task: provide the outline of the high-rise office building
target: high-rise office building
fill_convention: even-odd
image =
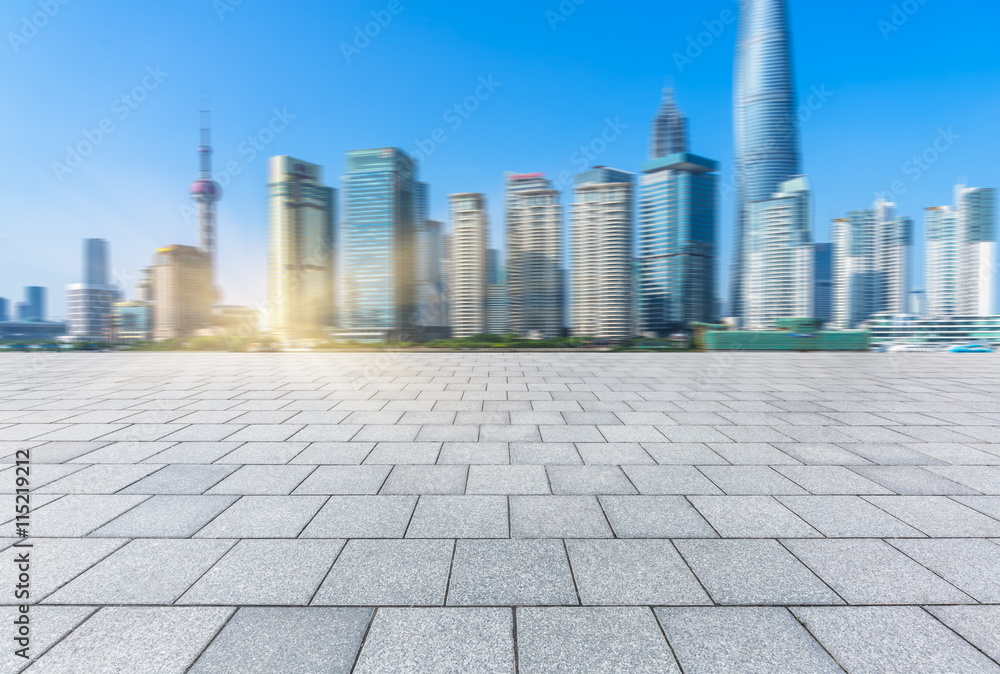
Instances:
[[[675,332],[686,330],[691,322],[708,322],[714,319],[716,291],[717,209],[718,163],[692,154],[678,154],[647,162],[643,167],[640,182],[639,228],[639,261],[641,265],[640,302],[640,333],[666,338]]]
[[[211,321],[212,289],[211,258],[200,248],[178,245],[174,245],[159,250],[153,259],[153,292],[156,299],[153,317],[153,338],[158,341],[192,336],[195,332],[209,327]]]
[[[779,318],[812,317],[814,300],[814,252],[812,242],[812,189],[807,177],[801,176],[784,183],[772,198],[750,203],[744,241],[744,326],[753,329],[773,329]]]
[[[8,298],[0,298],[0,323],[6,322],[10,321],[10,314],[9,310],[10,306]]]
[[[736,204],[734,252],[731,276],[731,314],[739,318],[744,318],[746,285],[744,278],[748,265],[748,225],[752,203],[768,199],[780,191],[782,184],[800,174],[800,155],[791,49],[786,0],[741,0],[735,75],[735,155]]]
[[[506,273],[502,267],[501,250],[491,249],[487,251],[487,259],[486,314],[486,333],[494,335],[506,335],[510,333],[508,288],[506,282]]]
[[[113,320],[112,305],[120,299],[119,293],[110,283],[110,261],[107,241],[100,239],[85,239],[83,243],[83,260],[82,269],[83,283],[68,285],[66,293],[70,335],[76,338],[94,340],[110,340]]]
[[[208,260],[210,279],[208,287],[212,297],[212,304],[217,299],[216,280],[217,228],[216,206],[222,195],[222,188],[212,177],[212,157],[213,151],[211,142],[210,117],[208,110],[202,110],[201,142],[199,148],[200,176],[191,186],[190,193],[197,206],[197,215],[199,231],[200,247]]]
[[[450,324],[452,337],[460,338],[486,333],[487,246],[490,237],[486,198],[483,194],[463,193],[451,195],[451,224],[449,265],[450,293]]]
[[[927,307],[930,316],[986,316],[996,312],[996,245],[996,190],[957,186],[955,207],[929,208],[926,213],[927,255]]]
[[[879,200],[873,209],[851,212],[847,218],[834,221],[834,323],[837,328],[846,329],[858,327],[875,314],[901,314],[906,313],[909,289],[909,269],[913,226],[910,218],[894,216],[895,204]]]
[[[46,320],[47,313],[46,308],[46,288],[33,286],[24,287],[24,292],[25,300],[17,305],[18,314],[18,320],[23,321],[37,321],[41,322]]]
[[[814,317],[821,319],[828,323],[833,321],[833,298],[832,294],[833,280],[833,260],[832,243],[815,243],[814,248],[814,260],[813,264],[814,274]]]
[[[345,307],[341,322],[344,328],[355,333],[364,333],[375,339],[412,339],[420,324],[417,234],[421,211],[416,162],[402,150],[392,148],[348,152],[347,157],[347,172],[343,179],[343,294]]]
[[[571,327],[574,334],[604,341],[621,342],[634,336],[632,260],[634,219],[634,174],[610,168],[598,167],[577,176],[575,183],[575,199],[572,206],[570,283],[571,293]]]
[[[556,338],[562,336],[564,327],[564,277],[562,269],[563,213],[559,193],[544,174],[507,174],[505,190],[508,257],[508,280],[511,330],[520,336],[534,338]]]
[[[688,120],[675,101],[675,91],[671,88],[666,88],[664,92],[663,101],[661,107],[653,121],[649,159],[653,160],[660,159],[675,154],[688,152]]]
[[[269,197],[270,223],[268,257],[270,328],[281,340],[320,339],[334,323],[336,306],[334,292],[335,190],[323,184],[323,167],[286,156],[277,156],[270,159]]]

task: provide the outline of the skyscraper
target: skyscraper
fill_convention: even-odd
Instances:
[[[486,198],[484,194],[464,193],[451,195],[451,231],[450,240],[451,250],[449,255],[451,291],[449,307],[451,332],[453,337],[461,338],[486,333],[487,244],[489,239],[489,222],[486,206]]]
[[[178,245],[173,245],[159,250],[153,259],[153,293],[156,299],[153,314],[153,338],[157,341],[190,337],[196,332],[209,327],[211,321],[212,291],[211,258],[200,248]]]
[[[653,160],[688,151],[688,121],[675,101],[675,90],[667,87],[664,91],[664,98],[660,109],[653,121],[649,159]]]
[[[25,298],[24,302],[20,303],[18,309],[18,320],[25,321],[45,321],[47,313],[46,308],[46,288],[42,287],[29,286],[24,288]]]
[[[269,266],[270,328],[282,341],[323,338],[325,329],[334,325],[336,305],[334,293],[335,190],[323,184],[322,167],[286,156],[277,156],[270,160],[269,196],[270,200]]]
[[[8,298],[0,298],[0,323],[6,322],[10,321],[10,317],[9,308],[10,306]]]
[[[559,193],[542,173],[529,174],[508,174],[506,180],[506,222],[508,253],[508,277],[511,330],[522,337],[555,338],[562,336],[564,325],[564,277],[562,269],[562,235],[563,215]]]
[[[714,317],[716,267],[718,163],[692,154],[677,154],[644,163],[640,180],[639,239],[641,333],[665,337],[687,328],[691,322],[710,322]]]
[[[212,177],[212,155],[210,117],[208,110],[202,110],[201,143],[199,149],[200,177],[191,186],[190,193],[197,206],[200,246],[208,261],[210,278],[208,286],[213,304],[216,299],[216,262],[217,244],[216,205],[222,195],[221,187]]]
[[[813,265],[814,273],[814,317],[830,323],[833,319],[833,301],[832,297],[833,269],[832,244],[828,243],[815,243],[813,247],[814,251],[814,261]]]
[[[634,174],[609,168],[598,167],[577,176],[571,226],[571,326],[574,334],[612,342],[621,342],[634,336],[632,260],[634,217]]]
[[[902,314],[906,312],[909,290],[909,268],[913,228],[911,219],[894,215],[895,204],[879,200],[873,209],[851,212],[849,218],[834,221],[834,324],[841,329],[856,328],[875,314]]]
[[[505,273],[502,268],[501,253],[498,249],[489,249],[487,253],[487,262],[486,311],[486,334],[505,335],[510,333],[509,314],[509,299]]]
[[[343,240],[343,275],[345,310],[342,321],[343,327],[356,332],[364,332],[380,339],[413,339],[420,322],[417,236],[420,213],[416,162],[402,150],[391,148],[351,151],[347,155],[347,172],[344,177]]]
[[[786,0],[740,0],[740,15],[735,74],[734,110],[736,143],[735,154],[736,206],[734,252],[731,277],[731,314],[742,319],[745,314],[746,275],[751,203],[770,198],[779,191],[782,184],[801,173],[796,104]]]
[[[785,182],[772,198],[750,203],[747,234],[745,238],[744,303],[745,326],[754,329],[774,329],[777,319],[813,316],[814,286],[812,232],[812,193],[809,179],[803,176]]]
[[[119,299],[119,292],[109,284],[109,274],[110,261],[107,241],[100,239],[85,239],[83,243],[82,283],[67,285],[67,306],[69,322],[69,334],[80,339],[100,340],[109,339],[112,325],[112,304]]]

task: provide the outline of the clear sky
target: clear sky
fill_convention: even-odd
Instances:
[[[131,286],[158,246],[197,243],[195,223],[185,219],[188,186],[197,174],[199,92],[211,90],[217,169],[235,161],[220,207],[219,256],[226,302],[256,304],[266,298],[267,156],[286,153],[327,167],[327,183],[338,188],[346,150],[396,145],[414,154],[441,129],[420,173],[432,188],[432,216],[447,222],[448,193],[485,192],[490,200],[495,241],[502,236],[502,188],[504,171],[560,173],[596,163],[637,172],[647,153],[649,126],[669,77],[691,122],[692,152],[721,161],[726,183],[732,166],[732,68],[737,24],[724,22],[736,8],[734,0],[524,0],[503,3],[456,0],[179,0],[125,3],[118,0],[7,0],[0,11],[0,83],[3,218],[0,222],[0,296],[19,300],[25,284],[50,287],[50,315],[65,317],[64,285],[80,281],[81,238],[108,238],[117,282]],[[899,209],[922,225],[924,207],[951,204],[953,186],[961,179],[974,186],[1000,187],[1000,40],[1000,4],[993,0],[909,0],[895,4],[889,0],[790,0],[796,75],[803,104],[814,86],[829,96],[802,124],[804,166],[816,189],[816,238],[828,241],[830,219],[869,204],[900,180]],[[724,194],[721,213],[723,281],[728,270],[733,204]],[[953,136],[936,162],[916,169],[906,163],[934,145],[941,128]],[[610,119],[618,135],[593,162],[574,154],[604,133]],[[369,44],[354,38],[373,18],[372,11],[387,24]],[[66,151],[89,137],[97,148],[78,163]],[[479,93],[461,118],[448,110]],[[277,111],[285,117],[272,139],[266,131]],[[678,60],[699,37],[702,50]],[[245,142],[256,135],[262,151]]]

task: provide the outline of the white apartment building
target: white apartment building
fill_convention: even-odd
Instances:
[[[489,237],[489,225],[485,195],[473,193],[451,194],[451,216],[450,253],[448,257],[449,303],[449,320],[452,336],[458,338],[468,337],[486,332],[487,245]]]

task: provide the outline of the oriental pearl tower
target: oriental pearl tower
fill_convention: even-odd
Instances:
[[[207,109],[202,111],[201,144],[199,148],[200,176],[191,186],[190,193],[197,206],[197,212],[201,250],[205,253],[209,267],[209,285],[213,293],[213,299],[217,299],[219,294],[215,284],[216,252],[216,204],[221,199],[222,193],[220,185],[212,179],[212,155],[210,121],[210,114]]]

